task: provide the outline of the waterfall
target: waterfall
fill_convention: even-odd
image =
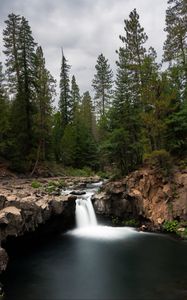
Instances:
[[[94,194],[90,192],[88,192],[85,196],[77,199],[76,202],[76,220],[77,226],[78,228],[83,227],[92,226],[96,226],[97,224],[96,216],[94,210],[91,200],[91,196]]]

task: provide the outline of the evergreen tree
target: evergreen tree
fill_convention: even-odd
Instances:
[[[81,107],[80,114],[81,116],[84,121],[85,125],[89,131],[90,132],[92,133],[92,125],[93,113],[93,109],[92,100],[90,95],[88,91],[87,91],[83,94]]]
[[[62,60],[60,78],[60,95],[59,106],[59,110],[61,114],[61,122],[62,132],[65,128],[71,120],[72,110],[72,104],[70,92],[69,73],[70,68],[64,55],[62,51]]]
[[[125,25],[124,30],[126,35],[122,36],[120,34],[120,40],[124,43],[124,47],[123,47],[125,51],[121,51],[121,55],[125,54],[125,63],[128,70],[128,77],[132,86],[129,86],[132,97],[132,101],[139,106],[142,99],[142,87],[144,83],[143,81],[142,66],[145,57],[146,51],[144,45],[148,38],[145,32],[144,33],[144,28],[140,26],[139,20],[139,16],[135,8],[130,14],[128,19],[124,20]]]
[[[3,72],[2,64],[0,61],[0,156],[2,156],[8,158],[8,145],[10,144],[9,127],[9,103],[7,98],[7,94],[5,88],[5,78]]]
[[[5,63],[7,68],[6,73],[7,73],[9,86],[10,93],[12,93],[15,95],[20,87],[20,58],[21,54],[20,49],[20,36],[21,18],[19,15],[12,14],[8,15],[8,19],[5,21],[6,27],[3,32],[3,38],[5,50],[4,51],[5,56],[6,54],[6,59]]]
[[[111,102],[112,90],[113,78],[113,74],[107,59],[106,59],[102,53],[98,57],[96,67],[95,65],[96,73],[92,82],[92,85],[95,91],[95,98],[94,96],[95,101],[95,105],[97,114],[99,117],[104,116],[106,112],[110,106]]]
[[[187,3],[186,0],[168,0],[168,4],[169,6],[166,12],[166,26],[165,31],[167,32],[167,36],[166,40],[164,44],[164,60],[171,63],[175,63],[176,62],[184,67],[186,72],[187,72]]]
[[[61,153],[62,161],[65,165],[72,166],[78,168],[82,168],[88,166],[92,168],[96,168],[97,162],[97,148],[94,139],[92,131],[92,120],[93,116],[92,107],[92,103],[91,98],[89,92],[85,92],[83,96],[82,102],[80,106],[76,109],[74,117],[73,122],[67,125],[64,132],[61,143]]]
[[[52,149],[52,145],[51,141],[52,135],[52,105],[53,99],[55,92],[55,82],[49,71],[46,69],[44,56],[43,55],[42,47],[38,47],[36,51],[35,71],[36,77],[36,81],[35,85],[36,91],[36,108],[37,110],[35,124],[35,133],[37,140],[37,154],[35,166],[34,171],[36,167],[39,160],[45,160],[50,157]]]
[[[118,52],[119,58],[117,64],[116,86],[114,98],[114,103],[111,115],[111,123],[110,127],[112,128],[108,141],[105,142],[102,148],[108,153],[108,157],[116,164],[123,174],[126,174],[137,167],[141,163],[143,151],[142,138],[142,124],[140,114],[143,109],[143,100],[144,86],[146,85],[145,78],[146,78],[145,73],[144,63],[146,56],[146,49],[144,48],[144,44],[147,40],[147,36],[144,31],[139,22],[139,16],[134,9],[130,14],[128,20],[125,20],[125,36],[120,36],[120,40],[124,43],[122,48],[121,46]]]
[[[164,44],[164,61],[170,63],[170,68],[174,67],[176,70],[176,65],[179,72],[180,78],[181,84],[182,82],[181,89],[181,100],[184,100],[187,96],[187,4],[186,0],[168,0],[168,8],[166,12],[166,26],[165,30],[167,34],[166,40]]]
[[[5,23],[8,25],[4,31],[4,43],[5,49],[7,70],[9,77],[10,83],[14,88],[14,96],[11,107],[11,123],[13,139],[14,155],[17,162],[23,157],[23,160],[31,160],[33,147],[33,131],[34,101],[35,69],[34,65],[35,61],[35,48],[36,44],[33,39],[31,30],[27,20],[23,17],[13,15],[9,15],[9,19]]]
[[[74,75],[72,76],[71,85],[71,96],[72,110],[72,114],[71,119],[73,120],[75,116],[76,110],[77,110],[81,100],[79,87],[77,83]]]

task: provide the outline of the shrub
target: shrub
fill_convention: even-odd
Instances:
[[[36,189],[41,187],[42,186],[41,183],[36,180],[34,180],[34,182],[33,180],[31,184],[32,188],[36,188]]]
[[[139,222],[135,219],[131,219],[127,220],[124,220],[122,223],[122,225],[127,226],[133,227],[137,227],[139,224]]]
[[[163,229],[168,232],[175,232],[175,234],[179,225],[179,222],[176,220],[171,221],[167,220],[166,220],[163,225]]]
[[[144,160],[144,161],[153,167],[162,171],[163,175],[169,175],[169,174],[171,170],[172,164],[172,160],[170,154],[164,149],[160,149],[162,150],[156,150],[154,151],[150,154],[145,155]]]

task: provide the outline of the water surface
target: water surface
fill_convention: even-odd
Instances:
[[[80,228],[63,235],[59,235],[50,242],[37,248],[35,246],[29,253],[23,254],[19,257],[12,259],[4,280],[6,295],[5,300],[49,300],[78,299],[82,300],[105,299],[148,300],[183,300],[187,299],[187,243],[174,240],[166,236],[154,234],[140,233],[128,228],[115,228],[103,226],[88,228]]]

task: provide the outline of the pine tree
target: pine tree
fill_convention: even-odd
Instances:
[[[21,87],[20,86],[20,58],[21,54],[20,49],[20,36],[21,18],[19,15],[12,14],[8,15],[8,19],[5,21],[6,27],[3,32],[3,38],[5,50],[4,51],[5,56],[6,54],[6,59],[5,63],[7,68],[6,72],[8,77],[9,87],[10,93],[16,94]]]
[[[166,26],[165,31],[167,32],[167,36],[166,40],[164,44],[164,61],[169,63],[171,68],[178,68],[179,72],[180,80],[182,84],[180,92],[181,94],[180,98],[183,100],[187,97],[187,4],[186,0],[168,0],[168,8],[166,12]]]
[[[125,54],[125,63],[128,70],[128,77],[131,83],[131,86],[129,86],[130,91],[132,96],[132,100],[135,104],[139,106],[142,99],[142,89],[144,82],[143,83],[142,65],[145,57],[146,51],[144,45],[148,38],[145,32],[144,33],[144,28],[140,26],[139,20],[139,16],[135,8],[130,14],[128,19],[124,20],[125,25],[124,29],[126,34],[123,36],[120,35],[120,40],[124,43],[124,47],[122,47],[126,50],[121,52],[121,55]]]
[[[33,171],[34,172],[37,166],[39,159],[44,161],[49,158],[52,151],[52,145],[51,141],[52,135],[52,109],[53,111],[52,105],[53,99],[55,92],[55,82],[49,71],[46,69],[44,56],[43,55],[42,47],[38,47],[36,51],[35,71],[36,77],[35,90],[36,88],[36,108],[37,110],[35,124],[35,134],[37,138],[37,149],[36,162]]]
[[[8,152],[7,150],[10,138],[8,135],[9,133],[9,104],[5,87],[5,77],[3,73],[3,69],[1,61],[0,64],[0,156],[2,156],[8,158]]]
[[[61,120],[62,132],[71,120],[72,109],[72,105],[70,92],[69,73],[70,68],[64,55],[62,51],[62,60],[60,78],[60,95],[59,106],[59,110],[61,114]]]
[[[87,91],[83,94],[82,101],[80,112],[81,116],[84,121],[85,125],[91,133],[92,131],[92,123],[93,113],[93,109],[92,100],[89,92]]]
[[[9,82],[14,88],[14,94],[11,107],[11,119],[12,133],[14,141],[13,144],[14,148],[14,155],[17,161],[18,162],[23,155],[24,160],[30,160],[32,155],[33,141],[33,128],[34,104],[35,69],[34,65],[35,61],[35,48],[36,44],[33,39],[31,30],[27,20],[23,17],[13,15],[9,15],[9,19],[5,23],[8,25],[4,31],[4,42],[6,58],[6,63],[9,81]]]
[[[94,96],[95,101],[95,105],[97,114],[99,117],[104,116],[106,112],[110,106],[111,102],[112,90],[113,78],[113,74],[107,59],[106,59],[102,53],[98,57],[96,67],[95,65],[96,73],[92,82],[92,85],[95,91],[95,98]]]
[[[139,22],[139,16],[135,9],[129,14],[129,19],[125,20],[125,36],[120,36],[120,40],[124,43],[122,48],[121,46],[118,52],[119,58],[117,64],[116,87],[114,97],[114,103],[111,116],[111,126],[112,130],[109,136],[108,142],[104,142],[103,149],[108,153],[108,157],[116,164],[123,174],[126,174],[137,167],[142,161],[143,146],[141,142],[142,136],[142,124],[140,114],[143,109],[143,98],[144,90],[146,83],[145,78],[146,80],[144,63],[146,56],[146,50],[143,46],[147,40],[147,36],[144,31]]]
[[[186,73],[187,71],[187,16],[187,4],[186,0],[168,0],[168,4],[169,6],[166,12],[166,26],[165,31],[167,32],[167,36],[166,40],[164,44],[164,60],[167,62],[174,63],[176,62],[180,64],[184,67],[185,67]],[[187,73],[186,74],[187,77]]]
[[[74,75],[72,76],[71,85],[71,103],[72,103],[71,118],[72,122],[74,118],[75,117],[76,111],[78,108],[80,104],[80,102],[81,100],[79,87],[77,83]]]

